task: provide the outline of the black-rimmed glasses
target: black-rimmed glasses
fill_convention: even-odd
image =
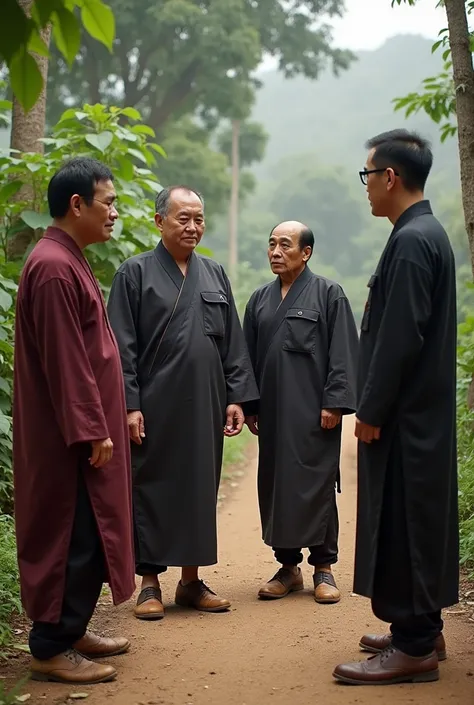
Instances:
[[[368,175],[372,173],[380,173],[384,172],[388,169],[386,168],[380,168],[376,169],[369,169],[371,170],[365,169],[359,171],[360,181],[361,179],[362,184],[366,186],[368,182]],[[395,170],[394,173],[396,176],[400,176],[399,175]]]

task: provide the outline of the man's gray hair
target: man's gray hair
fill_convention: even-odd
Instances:
[[[181,189],[189,193],[193,193],[198,196],[204,208],[204,200],[201,194],[196,190],[185,185],[173,185],[175,186],[164,187],[157,195],[155,201],[155,213],[160,215],[163,219],[168,214],[171,195],[173,191]]]

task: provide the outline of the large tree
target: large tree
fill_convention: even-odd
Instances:
[[[275,57],[281,70],[289,76],[301,73],[314,79],[329,59],[336,71],[349,65],[350,53],[332,48],[330,29],[321,21],[323,16],[334,16],[343,13],[343,0],[108,0],[116,18],[116,38],[113,55],[86,37],[73,76],[69,72],[62,56],[55,54],[50,71],[50,116],[53,121],[66,101],[75,104],[122,99],[123,104],[138,107],[148,121],[159,133],[170,119],[186,114],[197,114],[212,126],[222,116],[232,119],[238,115],[244,117],[252,102],[255,84],[253,73],[265,54]]]

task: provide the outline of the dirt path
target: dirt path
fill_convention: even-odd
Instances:
[[[393,686],[386,688],[350,687],[334,683],[331,677],[333,666],[341,661],[362,659],[357,646],[359,638],[364,632],[385,629],[371,614],[368,600],[351,595],[353,550],[355,526],[355,474],[351,419],[349,419],[344,441],[343,470],[343,493],[339,498],[341,532],[340,541],[340,561],[335,572],[344,597],[339,605],[320,606],[313,601],[311,591],[311,568],[304,566],[306,590],[275,602],[260,602],[255,597],[260,583],[270,578],[274,570],[271,551],[261,543],[255,488],[256,463],[252,461],[244,478],[220,512],[220,565],[203,571],[203,577],[215,591],[232,599],[232,609],[228,614],[207,615],[186,611],[172,605],[179,569],[170,569],[161,582],[167,611],[165,619],[159,623],[140,622],[132,617],[130,603],[116,610],[101,606],[95,622],[104,633],[128,635],[133,642],[130,654],[110,660],[120,669],[116,683],[89,688],[68,688],[31,683],[26,687],[32,695],[29,704],[77,702],[66,698],[71,692],[88,692],[87,705],[288,705],[294,702],[298,705],[351,705],[356,703],[398,705],[474,704],[474,626],[453,615],[445,615],[449,660],[441,666],[442,679],[436,684]]]

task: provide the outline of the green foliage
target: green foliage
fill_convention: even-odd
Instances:
[[[246,119],[253,101],[255,84],[254,72],[266,53],[276,57],[283,72],[287,75],[303,74],[315,79],[328,59],[336,71],[345,68],[351,59],[350,53],[332,48],[329,28],[320,22],[322,16],[335,16],[343,12],[343,0],[306,0],[288,3],[281,0],[269,0],[257,3],[252,0],[215,0],[206,3],[189,0],[108,0],[116,18],[117,43],[111,56],[104,48],[87,40],[83,44],[74,74],[70,74],[64,57],[55,52],[48,80],[49,119],[55,121],[64,99],[76,106],[86,102],[122,103],[140,108],[149,123],[156,129],[162,130],[171,117],[196,114],[210,127],[215,127],[220,117]]]
[[[22,689],[29,680],[29,676],[22,679],[16,683],[14,687],[7,691],[5,683],[0,679],[0,705],[18,705],[18,703],[23,701],[18,699],[20,695]]]
[[[113,14],[109,7],[100,0],[34,0],[30,18],[26,15],[16,0],[2,0],[2,21],[0,25],[0,60],[4,60],[9,68],[11,85],[13,92],[26,111],[30,110],[36,102],[43,87],[43,80],[36,61],[30,52],[43,56],[49,56],[49,50],[40,35],[41,30],[51,23],[53,39],[68,68],[70,68],[79,50],[80,44],[81,25],[89,36],[101,42],[111,52],[115,34],[115,22]],[[81,14],[79,21],[76,11]]]
[[[257,122],[245,121],[240,125],[239,146],[239,159],[241,167],[248,167],[264,158],[266,146],[268,141],[268,135],[262,125]],[[231,160],[232,142],[232,129],[229,127],[221,132],[218,136],[218,142],[221,151]]]
[[[459,327],[458,364],[458,416],[457,420],[458,438],[459,503],[461,564],[466,566],[470,571],[474,571],[474,411],[467,406],[467,394],[474,372],[474,317],[471,313]]]
[[[11,636],[11,630],[9,625],[12,615],[21,613],[21,605],[19,593],[19,584],[15,538],[13,519],[7,515],[0,515],[0,647],[4,646],[9,643]]]

